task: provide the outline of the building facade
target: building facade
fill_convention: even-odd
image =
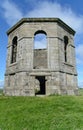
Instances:
[[[78,93],[78,89],[77,78],[75,50],[74,41],[74,37],[75,31],[58,18],[23,18],[11,28],[9,29],[7,33],[8,37],[7,56],[6,70],[5,77],[5,84],[4,91],[5,95],[20,96],[28,96],[43,95],[60,94],[77,95]],[[46,42],[46,47],[44,48],[40,48],[34,47],[35,37],[39,35],[39,34],[43,34],[45,36]],[[43,42],[42,40],[42,44],[43,46]]]

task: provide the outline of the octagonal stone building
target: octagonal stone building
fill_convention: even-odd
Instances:
[[[73,95],[78,94],[77,75],[76,67],[75,54],[74,37],[75,31],[66,24],[61,20],[57,18],[23,18],[11,28],[7,31],[8,38],[7,55],[7,60],[5,78],[5,84],[4,91],[5,95],[20,96],[28,96],[43,95],[60,94],[64,94]],[[46,46],[42,48],[38,48],[39,44],[37,41],[36,46],[37,47],[34,47],[36,35],[37,36],[42,33],[45,37],[46,42]],[[42,39],[41,46],[42,46],[44,41]]]

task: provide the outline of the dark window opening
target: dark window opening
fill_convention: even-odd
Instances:
[[[38,76],[34,77],[39,81],[39,90],[36,94],[44,95],[46,93],[45,90],[46,92],[45,87],[45,76]]]
[[[17,37],[14,37],[13,41],[12,42],[12,52],[11,63],[12,63],[16,62],[17,50]]]
[[[67,62],[67,49],[68,41],[68,37],[66,36],[64,36],[64,52],[65,62]]]

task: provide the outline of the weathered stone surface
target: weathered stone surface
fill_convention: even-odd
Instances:
[[[36,49],[35,48],[34,53],[33,62],[34,60],[33,64],[33,68],[38,69],[48,68],[47,67],[47,49]]]
[[[25,18],[21,20],[7,32],[8,38],[8,48],[7,60],[5,78],[5,84],[4,91],[5,95],[20,96],[34,96],[37,94],[42,94],[46,95],[55,94],[66,94],[71,95],[78,94],[77,75],[76,69],[75,54],[74,37],[75,31],[72,29],[62,21],[60,19],[52,18]],[[34,49],[34,38],[36,33],[38,33],[39,32],[45,32],[47,40],[47,48],[43,49]],[[14,37],[17,37],[17,52],[16,61],[15,63],[11,63],[12,51],[12,42]],[[67,61],[65,61],[64,39],[64,35],[68,37],[68,43],[67,47],[66,52]]]

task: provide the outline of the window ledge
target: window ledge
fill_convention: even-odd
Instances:
[[[69,66],[73,67],[75,66],[67,62],[64,62],[64,64]]]
[[[9,66],[9,67],[17,65],[17,62],[13,62],[15,63],[11,63]]]

